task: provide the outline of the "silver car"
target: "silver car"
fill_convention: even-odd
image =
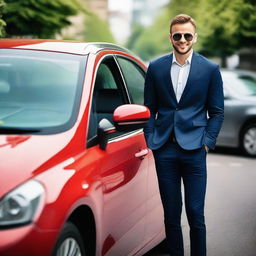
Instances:
[[[217,141],[217,146],[234,147],[240,148],[247,155],[255,157],[256,155],[256,73],[247,71],[237,70],[222,70],[222,76],[224,84],[225,108],[225,115],[224,122]]]

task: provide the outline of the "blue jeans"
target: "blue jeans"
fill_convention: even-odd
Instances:
[[[206,152],[204,147],[194,150],[183,150],[177,143],[169,142],[157,150],[153,151],[154,155],[157,173],[160,192],[161,197],[164,210],[165,227],[167,244],[171,256],[183,256],[184,254],[183,239],[181,225],[182,199],[181,186],[181,180],[183,180],[185,197],[185,207],[189,225],[190,227],[190,236],[191,256],[206,256],[206,229],[204,217],[204,206],[206,187],[207,174],[206,167]]]

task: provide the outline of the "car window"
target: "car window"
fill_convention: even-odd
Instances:
[[[252,76],[248,75],[241,75],[240,74],[239,79],[245,86],[248,90],[250,95],[256,95],[256,78]]]
[[[131,61],[125,58],[121,57],[117,57],[118,62],[121,68],[123,75],[125,79],[128,90],[132,103],[139,104],[143,104],[144,100],[143,96],[144,88],[145,74],[144,72],[138,65]]]
[[[96,92],[100,89],[117,89],[117,85],[116,83],[113,75],[110,68],[109,68],[107,64],[103,63],[99,66],[99,67],[96,78],[95,87],[95,92]]]
[[[97,130],[99,122],[104,118],[108,119],[109,121],[113,123],[113,119],[112,118],[114,110],[120,105],[128,103],[128,101],[124,93],[121,80],[121,76],[118,70],[118,68],[113,58],[109,57],[99,65],[99,67],[97,71],[92,99],[89,128],[87,137],[88,141],[90,141],[97,137]],[[113,136],[117,136],[116,132]]]
[[[224,84],[228,85],[228,87],[229,87],[236,93],[243,96],[251,96],[256,95],[256,76],[251,75],[246,73],[238,73],[230,71],[225,71],[227,72],[223,72],[223,78]]]
[[[1,49],[0,60],[0,114],[1,132],[15,133],[24,132],[31,133],[35,132],[43,134],[48,134],[61,132],[70,128],[75,122],[79,106],[84,74],[86,65],[86,57],[82,56],[63,53],[48,52],[16,49]]]

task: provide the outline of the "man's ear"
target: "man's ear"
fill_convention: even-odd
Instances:
[[[170,32],[169,35],[169,40],[172,44],[172,36]]]
[[[194,38],[194,43],[198,42],[197,41],[198,35],[199,34],[195,33]]]

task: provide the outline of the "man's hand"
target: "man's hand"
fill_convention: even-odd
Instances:
[[[205,149],[208,154],[209,151],[209,147],[206,145],[204,145]]]

